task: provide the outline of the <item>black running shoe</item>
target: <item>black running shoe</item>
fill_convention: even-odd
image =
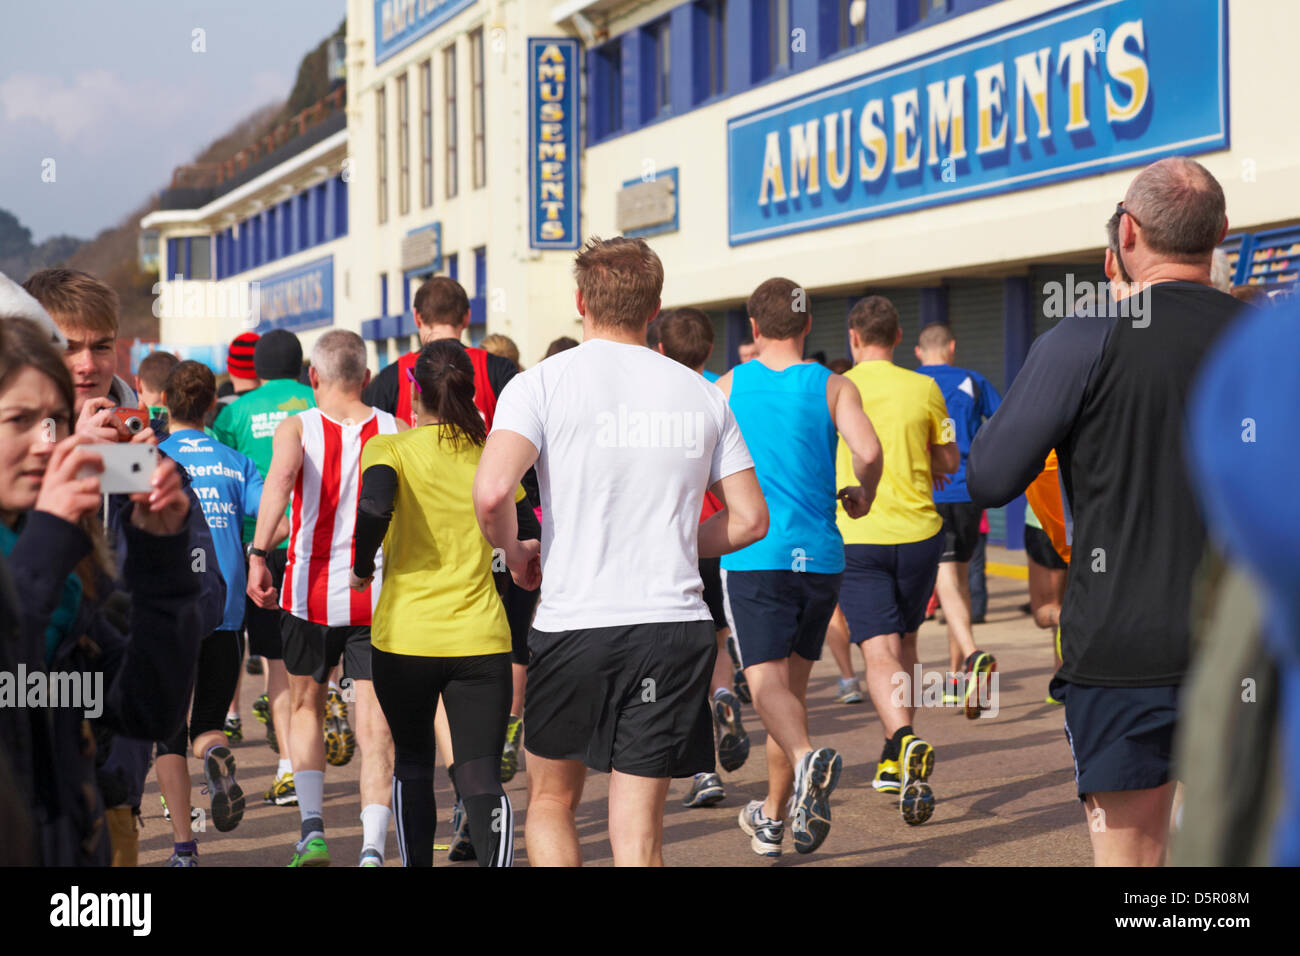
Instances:
[[[718,738],[717,749],[719,763],[724,771],[733,772],[743,766],[750,752],[750,739],[741,722],[740,703],[733,694],[725,689],[718,689],[712,701],[712,709]]]
[[[227,747],[219,745],[210,749],[204,761],[205,790],[209,794],[212,820],[218,831],[225,832],[233,830],[241,822],[245,807],[244,793],[235,779],[236,766],[234,756]]]

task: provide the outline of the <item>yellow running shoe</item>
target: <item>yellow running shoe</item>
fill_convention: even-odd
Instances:
[[[875,776],[872,782],[873,789],[880,793],[895,794],[900,793],[902,775],[900,761],[881,759],[878,764]]]
[[[933,814],[934,796],[926,780],[934,770],[935,754],[933,747],[927,742],[915,735],[906,735],[900,743],[900,766],[902,770],[902,782],[900,790],[900,813],[907,824],[915,826],[925,823]]]

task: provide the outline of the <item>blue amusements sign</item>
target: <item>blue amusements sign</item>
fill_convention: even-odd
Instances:
[[[530,247],[542,249],[576,249],[580,246],[578,185],[579,165],[577,134],[579,73],[578,66],[579,43],[573,38],[530,38],[528,42],[529,114]]]
[[[451,18],[474,4],[477,0],[374,0],[375,34],[375,65],[395,54]]]
[[[333,255],[258,280],[258,294],[259,322],[255,330],[261,333],[274,329],[301,331],[331,324],[333,320],[332,284],[333,280]]]
[[[1227,0],[1093,0],[1067,7],[728,121],[729,241],[735,245],[1136,166],[1170,155],[1201,153],[1228,147]]]

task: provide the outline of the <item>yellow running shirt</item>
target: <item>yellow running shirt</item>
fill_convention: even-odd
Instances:
[[[383,543],[383,581],[372,624],[372,645],[388,653],[430,657],[459,657],[503,653],[512,649],[507,618],[492,579],[492,550],[477,524],[471,490],[483,447],[465,442],[455,449],[446,437],[449,426],[425,425],[394,435],[376,435],[366,443],[361,456],[361,472],[374,465],[388,465],[398,474],[392,519]],[[525,496],[521,486],[516,493],[516,502]],[[444,432],[444,442],[438,443],[438,431]]]
[[[882,445],[883,473],[870,513],[861,519],[851,519],[837,502],[837,523],[846,544],[903,544],[929,539],[941,529],[942,521],[934,507],[929,446],[948,443],[942,440],[948,415],[942,394],[934,378],[898,367],[885,359],[859,363],[844,374],[858,387],[867,414]],[[840,488],[858,483],[851,466],[851,452],[841,437],[837,449],[837,484]]]

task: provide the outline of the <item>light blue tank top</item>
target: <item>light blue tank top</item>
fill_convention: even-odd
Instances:
[[[769,510],[769,531],[763,539],[739,551],[722,556],[722,567],[728,571],[787,570],[826,573],[840,573],[844,566],[843,541],[836,525],[836,430],[827,406],[827,380],[831,372],[819,363],[796,364],[781,372],[773,371],[756,359],[733,368],[729,403],[753,459],[758,480]]]

